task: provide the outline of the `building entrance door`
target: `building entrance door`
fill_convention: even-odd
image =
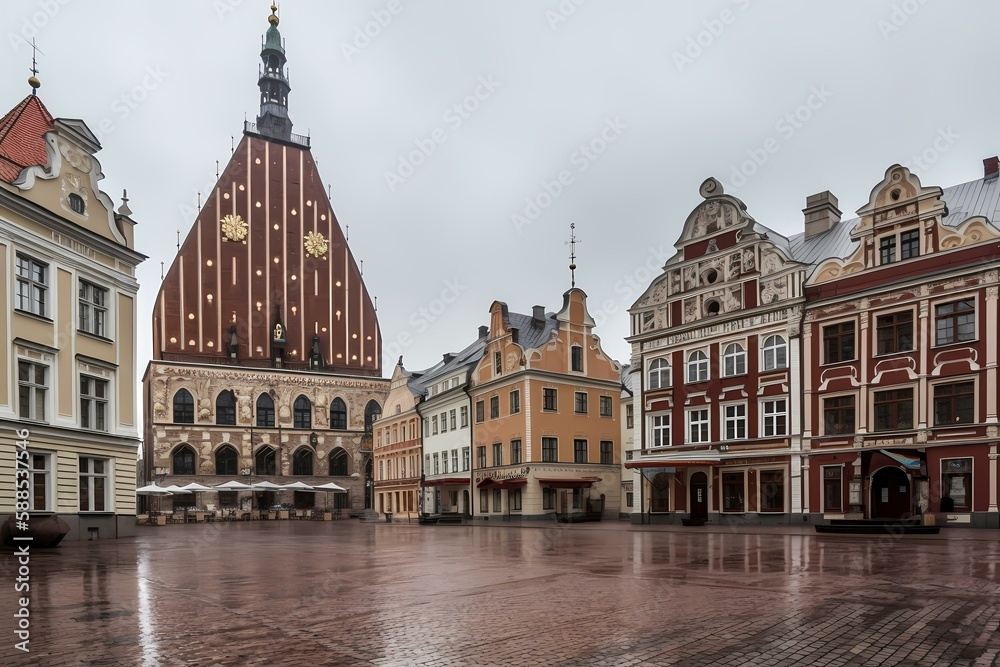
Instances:
[[[689,486],[690,486],[690,505],[691,519],[699,520],[697,519],[706,520],[708,517],[708,486],[707,475],[703,472],[697,472],[691,475]]]
[[[911,513],[911,500],[909,480],[904,472],[897,468],[882,468],[873,475],[871,492],[872,500],[872,519],[899,519]]]

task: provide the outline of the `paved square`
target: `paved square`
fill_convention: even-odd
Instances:
[[[201,665],[859,665],[1000,665],[1000,532],[953,530],[931,537],[819,536],[804,528],[642,528],[620,523],[535,526],[427,526],[283,521],[143,528],[137,539],[72,544],[31,552],[31,654],[14,651],[14,558],[3,552],[0,665]]]

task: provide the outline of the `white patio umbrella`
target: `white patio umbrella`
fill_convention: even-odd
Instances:
[[[330,482],[325,484],[315,485],[313,488],[318,491],[318,490],[322,490],[327,492],[326,500],[326,504],[328,508],[329,494],[331,492],[341,492],[346,493],[348,490],[334,483]]]
[[[233,490],[237,491],[244,490],[252,490],[251,486],[241,482],[233,480],[231,481],[216,485],[212,488],[215,490]]]
[[[206,491],[215,491],[215,489],[200,484],[195,482],[179,487],[183,489],[187,492],[194,492],[196,495],[196,505],[201,506],[200,502],[201,498],[200,493]]]
[[[136,489],[136,495],[148,495],[157,497],[174,495],[171,491],[164,487],[161,487],[153,483]],[[159,511],[159,502],[157,501],[156,511]]]
[[[280,488],[289,490],[300,491],[314,491],[314,487],[306,484],[300,481],[297,481],[292,483],[281,486]]]

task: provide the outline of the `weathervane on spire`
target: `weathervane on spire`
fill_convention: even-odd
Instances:
[[[575,235],[575,223],[571,223],[570,226],[571,232],[569,241],[565,242],[565,244],[570,246],[571,250],[570,259],[571,261],[569,267],[571,271],[571,287],[575,287],[575,271],[576,267],[575,260],[575,246],[578,241]]]
[[[41,83],[37,76],[39,72],[37,68],[37,54],[41,51],[37,48],[34,37],[31,44],[33,52],[32,55],[32,66],[30,70],[32,74],[32,76],[28,78],[28,82],[32,89],[32,96],[37,95],[37,89],[40,87]]]

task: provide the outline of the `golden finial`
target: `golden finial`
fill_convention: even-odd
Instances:
[[[274,26],[277,26],[279,23],[279,19],[276,13],[278,7],[273,3],[270,7],[272,13],[268,18],[269,23]]]
[[[41,85],[40,81],[36,76],[38,73],[36,56],[39,51],[35,44],[35,40],[32,38],[32,47],[33,51],[32,58],[32,66],[31,70],[32,76],[27,79],[29,85],[32,89],[32,95],[35,95],[37,90]]]

